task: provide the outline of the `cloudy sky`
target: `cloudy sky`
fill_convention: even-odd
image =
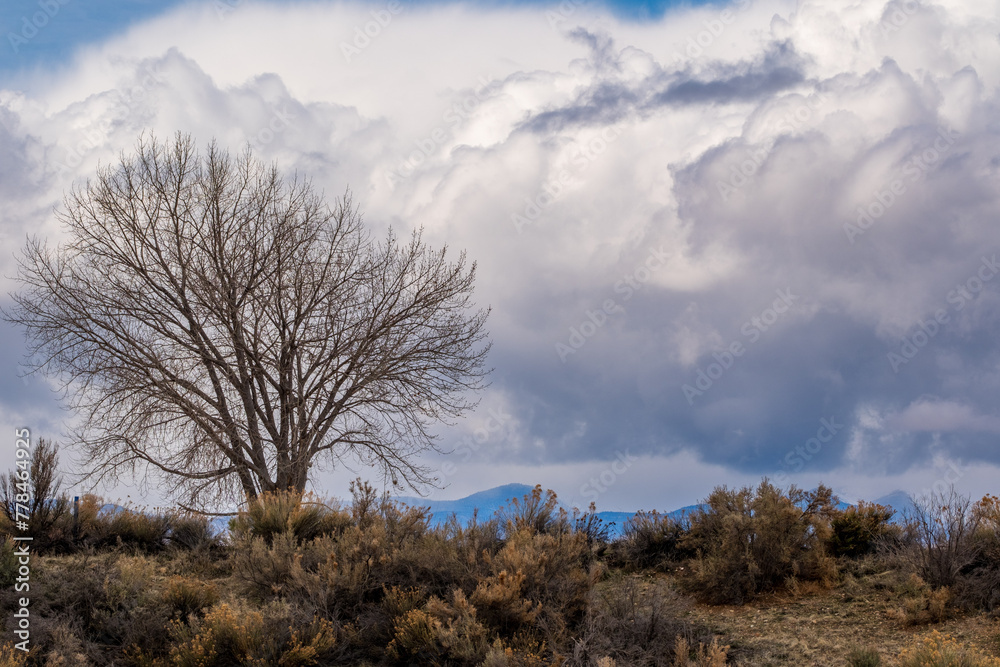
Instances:
[[[350,187],[373,229],[425,227],[428,241],[466,250],[479,266],[476,301],[490,307],[492,384],[475,413],[439,433],[451,455],[429,459],[447,488],[429,493],[444,499],[509,482],[542,483],[573,505],[596,499],[601,509],[671,508],[703,498],[716,484],[746,484],[766,475],[785,484],[833,484],[847,499],[876,497],[899,487],[914,494],[947,482],[970,494],[995,491],[1000,467],[1000,123],[1000,3],[995,0],[741,0],[735,4],[529,3],[328,2],[16,0],[0,9],[0,226],[4,305],[13,289],[14,253],[29,233],[58,238],[53,212],[70,187],[133,146],[144,129],[166,138],[178,130],[237,149],[250,142],[260,156],[313,178],[331,199]],[[21,378],[22,334],[5,324],[0,329],[0,408],[6,425],[58,437],[68,418],[43,378]],[[330,472],[316,482],[323,493],[340,494],[359,468]]]

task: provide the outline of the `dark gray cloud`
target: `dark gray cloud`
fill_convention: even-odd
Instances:
[[[785,43],[772,43],[766,52],[754,59],[734,63],[712,62],[706,67],[707,71],[696,74],[689,69],[674,71],[659,66],[641,81],[622,81],[622,52],[617,51],[610,37],[589,32],[581,28],[572,32],[571,37],[587,46],[589,52],[588,63],[595,73],[595,82],[577,93],[573,101],[559,108],[542,111],[523,123],[523,129],[540,134],[550,134],[575,125],[605,125],[617,123],[634,114],[647,115],[668,107],[760,101],[792,88],[805,82],[805,60],[796,54],[792,45]]]
[[[807,0],[793,12],[777,5],[741,15],[700,57],[672,61],[677,46],[702,31],[706,14],[673,16],[647,33],[621,26],[559,33],[542,20],[520,46],[505,38],[482,44],[494,69],[456,78],[439,66],[448,40],[429,40],[424,16],[396,23],[350,66],[304,46],[298,32],[276,28],[268,39],[303,50],[277,49],[266,67],[246,64],[272,43],[247,45],[246,32],[278,21],[266,6],[243,8],[223,25],[198,23],[166,51],[129,41],[118,54],[80,64],[81,83],[54,85],[52,91],[0,96],[0,187],[9,205],[4,232],[17,234],[48,219],[47,209],[71,182],[131,143],[142,128],[191,130],[203,141],[214,135],[235,148],[249,139],[285,169],[313,176],[332,198],[350,184],[374,228],[425,226],[428,240],[466,249],[479,264],[478,299],[493,306],[493,383],[479,412],[440,433],[445,447],[461,447],[494,409],[509,417],[469,464],[566,466],[613,459],[625,449],[648,460],[700,460],[740,475],[811,473],[894,474],[945,459],[1000,465],[994,441],[1000,426],[1000,279],[993,267],[1000,200],[1000,127],[996,122],[1000,73],[996,15],[962,23],[945,9],[915,13],[896,33],[816,0]],[[12,410],[38,398],[10,382],[0,387],[0,400]],[[441,34],[489,34],[473,17],[449,18]],[[53,168],[82,137],[97,137],[67,174]],[[221,62],[203,43],[206,34],[245,57]],[[332,9],[311,17],[318,26],[344,23]],[[134,93],[151,65],[159,77],[140,96]],[[912,47],[930,39],[941,48]]]

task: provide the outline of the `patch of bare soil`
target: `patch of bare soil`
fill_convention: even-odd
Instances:
[[[736,664],[748,667],[807,665],[845,667],[850,651],[856,647],[873,648],[879,652],[885,665],[897,665],[900,651],[920,641],[934,630],[953,637],[964,646],[978,649],[989,655],[1000,656],[1000,619],[984,614],[964,614],[952,612],[951,617],[939,623],[908,626],[900,615],[906,596],[884,575],[874,575],[861,580],[853,579],[832,589],[804,588],[796,594],[785,593],[771,595],[741,606],[716,606],[694,603],[687,614],[687,620],[722,636],[731,647],[730,657]],[[659,585],[674,585],[669,576],[663,576]]]

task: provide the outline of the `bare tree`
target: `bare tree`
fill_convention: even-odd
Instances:
[[[917,540],[916,549],[917,563],[921,574],[932,587],[953,586],[958,582],[961,572],[977,561],[983,544],[974,539],[983,517],[969,497],[960,495],[952,484],[947,491],[933,491],[919,498],[911,497],[912,508],[907,514],[907,519],[915,530]]]
[[[141,137],[135,151],[67,195],[61,218],[69,239],[55,247],[30,238],[19,260],[20,289],[6,318],[26,328],[31,370],[42,370],[62,380],[70,404],[84,420],[76,435],[94,479],[116,478],[139,468],[167,481],[174,497],[198,506],[279,489],[304,490],[313,464],[357,460],[378,466],[395,483],[431,483],[428,470],[415,462],[416,454],[436,446],[430,427],[473,408],[472,393],[484,386],[488,310],[475,310],[471,302],[475,271],[462,253],[454,262],[426,246],[418,232],[402,243],[390,232],[384,241],[373,241],[348,193],[330,208],[307,181],[283,179],[276,168],[260,163],[248,150],[235,158],[212,143],[202,156],[189,136],[178,134],[172,143]]]
[[[20,534],[24,531],[13,531],[19,520],[18,505],[22,505],[23,513],[27,515],[28,532],[34,537],[33,547],[46,548],[61,540],[70,538],[68,532],[61,536],[56,533],[56,527],[68,514],[70,507],[69,499],[61,492],[62,478],[58,473],[58,446],[42,437],[33,448],[24,466],[0,478],[0,510],[14,534]]]

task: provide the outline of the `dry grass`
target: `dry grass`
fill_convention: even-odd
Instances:
[[[517,667],[559,664],[568,667],[776,666],[923,667],[922,656],[955,655],[957,662],[926,662],[926,666],[985,667],[1000,654],[1000,620],[988,605],[967,605],[955,590],[929,585],[902,547],[834,561],[836,577],[789,577],[747,597],[742,605],[706,605],[689,568],[699,560],[656,561],[657,569],[609,568],[593,539],[554,507],[554,497],[535,491],[497,520],[433,529],[424,512],[397,507],[360,484],[349,507],[278,498],[241,516],[233,537],[217,543],[197,520],[184,525],[184,547],[164,546],[159,526],[135,521],[129,512],[106,532],[134,536],[103,548],[83,547],[74,554],[38,555],[33,568],[34,640],[38,649],[27,665],[168,665],[293,664],[356,665],[437,664],[458,667]],[[996,503],[989,501],[978,533],[977,579],[959,578],[959,583],[980,585],[996,572]],[[807,564],[812,556],[802,550],[801,520],[794,532],[773,530],[772,548],[746,562],[753,564],[774,553],[792,554],[786,562]],[[792,515],[788,503],[776,497],[763,516]],[[85,530],[96,534],[100,517],[87,513]],[[817,530],[806,545],[819,549],[825,534]],[[0,603],[10,609],[14,593],[0,590]]]
[[[936,632],[950,636],[963,648],[980,651],[991,656],[1000,655],[1000,621],[985,614],[962,614],[955,612],[947,620],[931,625],[912,625],[899,617],[898,610],[911,593],[894,571],[849,578],[832,589],[801,587],[797,596],[787,592],[762,597],[743,606],[694,604],[688,615],[689,619],[724,637],[731,646],[729,657],[744,667],[816,666],[842,667],[850,664],[851,655],[861,646],[878,652],[882,665],[900,665],[899,654],[918,645]]]

